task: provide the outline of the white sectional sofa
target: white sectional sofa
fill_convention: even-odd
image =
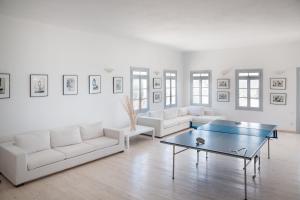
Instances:
[[[187,106],[189,107],[173,108],[162,110],[150,111],[144,114],[138,116],[137,123],[140,125],[150,126],[155,128],[155,133],[156,137],[163,137],[170,134],[189,128],[191,122],[194,123],[204,124],[214,120],[221,119],[225,119],[225,117],[218,114],[211,109],[203,107],[197,106]]]
[[[38,131],[16,135],[13,141],[0,144],[0,172],[16,186],[35,179],[69,168],[91,161],[116,153],[124,151],[124,136],[122,130],[102,128],[102,122],[79,126],[75,126],[43,131]]]

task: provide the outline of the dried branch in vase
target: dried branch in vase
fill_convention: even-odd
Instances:
[[[131,132],[132,130],[136,130],[136,126],[137,116],[136,112],[134,111],[133,104],[129,97],[125,95],[124,100],[122,103],[125,110],[129,117],[130,123],[130,128]]]

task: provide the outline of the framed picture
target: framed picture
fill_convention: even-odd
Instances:
[[[277,105],[286,105],[287,101],[287,94],[285,93],[270,93],[270,104]]]
[[[63,75],[63,95],[77,95],[78,93],[78,76],[76,75]]]
[[[286,88],[286,78],[270,78],[270,89],[275,90],[285,90]]]
[[[160,85],[162,85],[161,78],[153,78],[153,89],[161,89],[162,86]]]
[[[162,100],[162,92],[153,92],[153,103],[160,103]]]
[[[31,74],[30,77],[30,97],[44,97],[48,96],[48,75],[46,74]]]
[[[123,77],[113,77],[113,93],[115,94],[119,93],[123,93]]]
[[[230,89],[230,79],[218,79],[217,82],[217,88],[220,89]]]
[[[10,98],[10,74],[6,73],[0,73],[0,99],[9,98]]]
[[[101,76],[99,75],[90,75],[89,78],[89,94],[94,94],[101,93]]]
[[[227,91],[218,91],[217,94],[217,101],[220,102],[229,102],[230,100],[230,93]]]

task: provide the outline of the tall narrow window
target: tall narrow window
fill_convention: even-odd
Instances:
[[[145,68],[133,68],[132,66],[131,71],[131,98],[133,102],[133,106],[135,111],[140,112],[145,112],[150,109],[149,108],[149,69]]]
[[[191,72],[191,104],[193,105],[197,105],[210,106],[211,98],[211,71],[193,71],[195,72]]]
[[[166,71],[164,72],[165,82],[165,107],[172,107],[177,106],[177,71]]]
[[[263,93],[262,87],[263,83],[263,74],[262,70],[258,69],[256,70],[236,70],[236,107],[237,109],[248,110],[253,110],[262,111],[263,109],[263,101],[262,97]]]

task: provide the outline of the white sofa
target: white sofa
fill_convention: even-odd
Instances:
[[[197,106],[188,106],[190,107],[173,108],[162,110],[150,111],[142,115],[138,115],[137,124],[142,125],[153,127],[155,128],[155,133],[156,137],[162,137],[185,129],[190,128],[191,122],[194,123],[204,124],[214,120],[221,119],[225,119],[225,117],[218,114],[211,109],[203,107]]]
[[[0,144],[0,172],[15,185],[17,186],[29,181],[82,164],[91,161],[116,153],[124,151],[124,136],[122,130],[102,128],[102,122],[97,123],[42,131],[38,131],[16,135],[13,141]]]

